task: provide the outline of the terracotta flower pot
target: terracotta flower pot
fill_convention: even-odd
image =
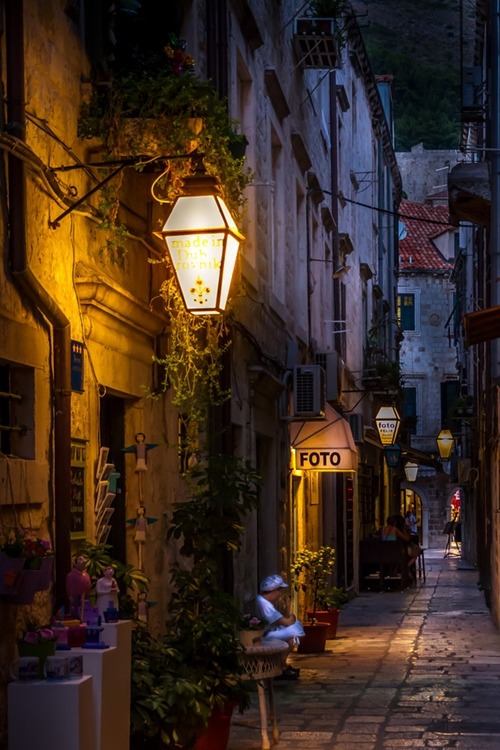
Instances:
[[[335,639],[337,632],[340,609],[329,609],[327,610],[316,610],[316,618],[320,621],[329,623],[329,628],[327,634],[327,640]],[[310,621],[313,619],[313,610],[306,610],[306,614]]]
[[[213,712],[206,727],[195,743],[194,750],[226,750],[229,741],[230,727],[233,709],[233,705],[228,704],[222,709],[215,707]]]
[[[305,635],[299,639],[298,653],[320,653],[325,651],[328,629],[331,623],[325,622],[317,622],[313,623],[305,623],[303,624]]]

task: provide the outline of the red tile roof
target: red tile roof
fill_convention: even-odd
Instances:
[[[400,270],[418,269],[427,270],[444,270],[453,267],[453,260],[447,260],[437,248],[432,240],[450,231],[456,231],[456,227],[449,224],[449,212],[446,206],[434,206],[403,200],[400,205],[400,220],[404,225],[407,234],[405,238],[399,241]]]

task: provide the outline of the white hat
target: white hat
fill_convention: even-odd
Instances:
[[[267,577],[261,582],[260,587],[260,592],[269,592],[281,588],[287,588],[288,586],[280,575],[275,574]]]

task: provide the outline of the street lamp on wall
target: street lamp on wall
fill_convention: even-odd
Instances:
[[[400,424],[400,417],[394,406],[382,406],[376,414],[375,421],[380,440],[383,446],[389,446],[394,445],[398,432]]]
[[[386,446],[384,449],[384,453],[387,465],[390,468],[396,468],[398,467],[401,455],[401,447],[396,443],[391,446]]]
[[[417,478],[418,472],[418,464],[411,462],[407,462],[404,467],[405,473],[406,478],[408,482],[415,482]]]
[[[449,429],[442,429],[436,439],[437,445],[439,452],[440,458],[445,460],[449,459],[453,449],[454,443],[454,439],[453,435]]]
[[[224,311],[240,244],[243,239],[229,210],[219,194],[213,178],[200,171],[184,180],[184,194],[177,197],[161,232],[175,273],[186,309],[196,315],[218,314]]]

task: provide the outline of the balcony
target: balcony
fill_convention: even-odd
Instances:
[[[340,31],[337,20],[332,18],[301,17],[295,20],[294,29],[294,47],[301,67],[319,69],[334,69],[340,67],[341,59],[339,44],[339,37]]]
[[[391,395],[396,396],[400,394],[402,386],[402,380],[399,362],[390,360],[385,354],[379,350],[367,349],[365,352],[365,359],[362,376],[362,385],[365,390],[368,390],[375,394]]]

